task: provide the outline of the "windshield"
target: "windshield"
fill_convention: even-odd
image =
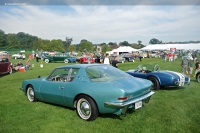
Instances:
[[[128,77],[129,75],[122,71],[118,69],[108,65],[104,65],[100,66],[100,65],[98,66],[91,66],[86,69],[86,72],[91,81],[96,82],[103,82],[112,81]]]
[[[144,70],[153,71],[159,71],[160,68],[158,64],[142,64],[144,65],[139,65],[137,68],[138,71]]]

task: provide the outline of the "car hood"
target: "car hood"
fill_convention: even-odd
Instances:
[[[158,72],[169,74],[175,77],[175,78],[186,77],[188,77],[186,75],[178,72],[171,71],[165,70],[160,71]]]

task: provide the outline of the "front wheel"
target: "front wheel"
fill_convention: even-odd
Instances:
[[[158,80],[156,80],[158,79],[152,76],[147,79],[149,80],[153,83],[153,87],[155,90],[159,90],[160,88],[160,84]]]
[[[12,74],[12,67],[10,67],[9,70],[9,74]]]
[[[96,119],[98,115],[98,111],[97,107],[95,103],[90,97],[83,95],[82,95],[78,97],[76,105],[76,111],[79,117],[82,119],[89,121],[94,120]]]
[[[29,86],[27,90],[27,97],[30,102],[35,102],[36,100],[35,94],[33,86]]]

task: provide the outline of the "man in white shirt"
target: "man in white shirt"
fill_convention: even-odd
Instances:
[[[109,55],[107,52],[105,59],[104,57],[104,64],[110,64]]]

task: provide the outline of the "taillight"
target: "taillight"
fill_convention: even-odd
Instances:
[[[118,100],[127,100],[129,98],[125,97],[122,97],[118,98]]]

